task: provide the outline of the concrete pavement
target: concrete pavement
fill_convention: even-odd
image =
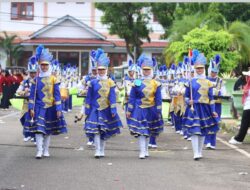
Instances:
[[[219,141],[218,142],[217,150],[203,150],[204,159],[197,161],[193,161],[192,155],[191,143],[182,139],[180,135],[175,134],[174,130],[166,126],[164,133],[159,137],[158,142],[159,147],[157,151],[150,151],[150,158],[143,160],[138,159],[138,145],[136,139],[130,136],[126,125],[122,130],[122,134],[109,140],[106,146],[106,157],[102,159],[94,159],[94,151],[86,147],[86,139],[83,132],[81,123],[74,124],[74,116],[81,108],[75,108],[73,112],[66,114],[66,120],[68,124],[68,134],[52,137],[51,147],[50,152],[52,157],[45,159],[37,160],[34,158],[36,150],[34,144],[30,142],[26,143],[23,142],[22,129],[18,120],[19,116],[17,112],[12,111],[10,115],[6,117],[7,113],[0,113],[0,119],[5,123],[0,123],[0,190],[8,189],[33,190],[85,190],[83,189],[94,190],[156,190],[201,189],[206,190],[217,189],[221,190],[250,189],[250,158],[238,152]],[[229,140],[228,134],[220,133],[219,136],[221,140]],[[237,147],[241,148],[250,153],[248,143]],[[120,109],[120,116],[125,124],[124,114]]]

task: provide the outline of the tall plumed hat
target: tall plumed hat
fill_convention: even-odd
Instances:
[[[65,76],[67,75],[67,65],[64,65],[62,71],[62,75]]]
[[[183,71],[190,71],[190,64],[189,57],[188,56],[184,56],[183,65]]]
[[[194,64],[194,68],[204,67],[202,68],[204,68],[206,64],[206,58],[202,52],[201,54],[198,50],[194,49],[192,52],[192,60]]]
[[[77,70],[76,64],[75,66],[74,64],[71,68],[71,72],[72,74],[76,74]]]
[[[29,58],[28,65],[28,72],[37,72],[38,68],[38,63],[36,57],[37,56],[32,56]]]
[[[60,64],[58,60],[54,59],[55,60],[52,60],[51,64],[52,62],[52,72],[56,72],[60,71]]]
[[[173,62],[169,69],[169,74],[175,75],[176,73],[176,66]]]
[[[131,59],[128,61],[128,71],[135,71],[136,73],[136,66]]]
[[[97,50],[92,50],[90,54],[91,64],[91,68],[92,70],[97,69],[97,64],[95,59],[96,51]]]
[[[155,67],[157,63],[155,58],[152,58],[152,59],[148,57],[144,54],[143,54],[138,58],[137,62],[138,66],[142,68],[143,69],[154,69],[154,67]]]
[[[181,62],[179,62],[176,70],[176,74],[182,74],[183,70],[183,63]]]
[[[209,67],[210,71],[217,73],[218,73],[220,68],[220,64],[221,58],[219,54],[216,54],[214,58],[210,60],[210,64]]]
[[[66,71],[67,73],[71,73],[71,63],[67,63],[66,67]]]
[[[160,66],[158,70],[158,74],[159,76],[163,76],[163,66]]]
[[[166,65],[163,65],[163,75],[166,76],[168,75],[168,69]]]
[[[159,67],[159,76],[166,76],[167,74],[167,69],[166,65],[163,65]]]
[[[95,60],[97,64],[97,68],[107,69],[109,65],[110,61],[109,59],[103,50],[104,49],[98,48],[95,52],[95,56],[94,60]]]
[[[48,51],[50,50],[46,48],[42,45],[39,45],[36,49],[36,58],[38,62],[38,64],[50,64],[53,58],[53,55]]]

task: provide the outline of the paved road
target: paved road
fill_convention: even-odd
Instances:
[[[179,135],[175,134],[173,129],[166,127],[165,132],[159,137],[159,147],[157,151],[150,151],[151,158],[144,160],[138,159],[138,148],[136,139],[130,136],[127,128],[122,129],[122,134],[108,141],[107,146],[106,157],[102,159],[93,159],[94,151],[85,147],[86,139],[83,133],[81,124],[74,124],[73,122],[75,113],[81,108],[76,108],[73,112],[66,114],[66,119],[68,123],[69,134],[53,137],[51,144],[51,157],[46,159],[37,160],[34,158],[35,154],[35,147],[31,142],[25,143],[22,140],[21,127],[18,120],[20,115],[13,110],[8,112],[0,111],[0,190],[8,189],[29,190],[110,190],[170,190],[187,189],[194,190],[198,189],[209,190],[213,189],[224,190],[245,190],[250,189],[250,158],[246,155],[250,153],[249,148],[250,144],[246,144],[236,147],[244,149],[245,155],[224,144],[219,141],[217,150],[213,151],[205,150],[203,154],[205,158],[200,161],[193,161],[192,156],[191,143],[182,139]],[[228,140],[229,136],[226,134],[219,134],[221,140]],[[123,113],[121,115],[124,121]]]

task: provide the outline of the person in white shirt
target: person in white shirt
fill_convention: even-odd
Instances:
[[[250,112],[250,71],[246,72],[242,72],[244,73],[242,74],[246,76],[246,82],[247,82],[243,89],[243,93],[242,102],[244,107],[243,108],[243,112],[241,121],[241,125],[239,131],[237,135],[232,137],[229,141],[230,144],[242,144],[247,133],[248,129],[250,125],[250,116],[249,118]]]

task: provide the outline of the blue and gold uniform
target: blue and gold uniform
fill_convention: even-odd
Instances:
[[[45,135],[55,135],[67,132],[66,123],[63,116],[57,118],[56,111],[62,111],[61,99],[59,87],[59,83],[54,75],[47,77],[36,77],[32,82],[32,83],[28,106],[29,110],[34,110],[35,114],[34,123],[30,123],[31,119],[26,120],[25,130],[29,131],[33,133],[41,133]]]
[[[131,114],[131,116],[128,120],[128,125],[130,130],[133,135],[137,136],[141,135],[146,136],[158,136],[163,130],[163,121],[161,115],[162,106],[161,91],[161,86],[159,82],[154,79],[141,79],[141,85],[139,86],[134,85],[131,90],[129,99],[128,110]]]
[[[89,86],[85,103],[85,113],[87,116],[84,128],[87,136],[93,138],[95,134],[100,133],[101,139],[105,140],[115,135],[120,133],[120,127],[123,127],[119,117],[117,113],[116,105],[115,84],[113,80],[109,78],[105,79],[106,80],[95,79],[91,81]],[[114,115],[114,117],[111,116]]]
[[[108,58],[102,49],[98,49],[91,52],[91,56],[93,60],[97,65],[98,73],[98,78],[91,81],[89,85],[85,102],[85,114],[86,116],[84,128],[86,135],[90,138],[94,138],[95,148],[95,158],[105,157],[105,140],[106,140],[115,135],[120,133],[120,128],[123,126],[117,112],[116,105],[116,97],[115,88],[116,86],[114,81],[107,76],[107,69],[110,62]]]
[[[207,77],[208,80],[212,82],[214,87],[213,90],[213,95],[216,96],[222,96],[226,94],[226,90],[223,81],[218,75],[220,64],[220,57],[221,56],[217,55],[213,58],[215,59],[211,59],[209,68],[211,75],[210,77]],[[216,145],[216,133],[214,132],[210,132],[210,133],[206,135],[205,140],[206,147],[211,149],[215,149]],[[218,115],[218,119],[220,122],[221,116],[222,106],[222,102],[221,98],[216,97],[215,99],[214,97],[215,107],[215,111]]]
[[[189,134],[192,135],[201,135],[203,136],[209,133],[218,131],[218,121],[212,115],[213,112],[215,112],[215,107],[213,95],[213,83],[205,78],[193,78],[189,83],[187,86],[186,90],[185,95],[186,98],[190,98],[191,94],[191,89],[192,91],[192,99],[194,102],[194,111],[191,111],[189,106],[186,111],[183,119],[185,124],[184,124],[187,129]]]
[[[133,83],[133,82],[135,79],[128,76],[125,76],[123,83],[124,84],[125,92],[124,100],[125,110],[126,112],[128,109],[128,101],[130,93]]]
[[[204,55],[197,50],[193,50],[193,58],[196,75],[195,77],[191,79],[186,88],[185,94],[185,98],[189,100],[189,104],[190,104],[187,108],[183,118],[184,125],[188,132],[191,136],[192,145],[194,154],[194,160],[198,160],[203,157],[202,154],[202,148],[204,143],[205,135],[212,133],[216,133],[218,130],[218,120],[216,116],[213,94],[213,86],[212,82],[206,79],[205,73],[205,69],[206,59]]]
[[[61,97],[59,87],[59,82],[53,74],[52,76],[52,67],[51,63],[53,56],[43,45],[39,45],[36,50],[36,61],[40,64],[39,67],[40,71],[38,77],[31,81],[32,84],[29,98],[29,102],[28,106],[29,112],[25,122],[25,130],[34,134],[35,134],[37,150],[36,158],[41,160],[42,156],[46,157],[50,156],[49,152],[50,138],[51,135],[56,135],[67,132],[66,123],[62,114]]]
[[[134,81],[134,84],[131,90],[129,98],[127,116],[127,121],[129,129],[132,135],[139,138],[140,151],[139,158],[143,159],[149,156],[148,151],[148,143],[149,145],[148,137],[153,136],[158,136],[163,130],[162,108],[161,85],[159,82],[152,78],[152,74],[154,66],[156,65],[156,61],[152,60],[143,54],[138,58],[138,65],[142,68],[143,72],[147,72],[148,76],[143,76],[142,79],[138,79]],[[143,70],[151,70],[149,72]]]

